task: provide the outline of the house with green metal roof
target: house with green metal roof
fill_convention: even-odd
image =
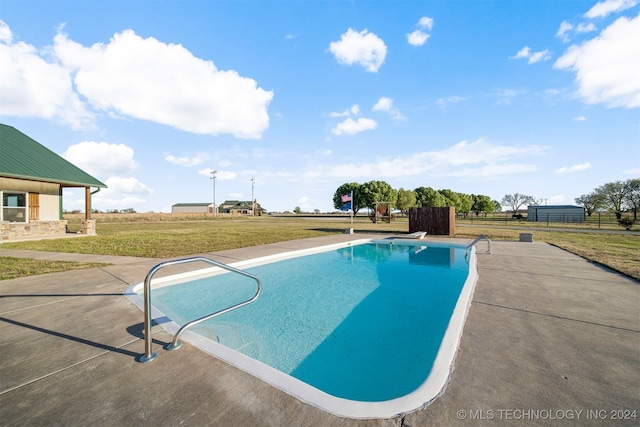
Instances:
[[[61,234],[66,232],[66,222],[62,217],[62,189],[72,187],[85,189],[85,216],[81,231],[86,234],[95,234],[95,223],[91,218],[91,187],[95,188],[94,194],[106,185],[28,136],[11,126],[0,123],[0,240],[9,240],[17,238]]]
[[[266,209],[262,208],[256,199],[253,203],[250,201],[227,200],[222,204],[220,206],[220,211],[223,213],[227,213],[239,215],[259,215],[266,214]]]

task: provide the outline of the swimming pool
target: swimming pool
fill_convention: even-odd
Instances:
[[[437,397],[445,384],[449,375],[476,280],[475,257],[465,260],[466,246],[424,242],[362,240],[345,245],[332,245],[232,264],[262,279],[263,290],[259,299],[251,304],[208,321],[183,334],[184,340],[266,381],[306,402],[338,415],[355,418],[387,417],[417,409]],[[255,292],[255,284],[241,276],[223,273],[214,268],[153,281],[153,318],[172,334],[186,322],[233,304]],[[141,283],[127,289],[127,295],[141,307]]]

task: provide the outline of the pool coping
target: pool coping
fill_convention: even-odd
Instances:
[[[469,247],[463,244],[450,242],[418,241],[400,238],[389,240],[368,238],[273,254],[230,263],[230,267],[241,269],[362,244],[375,243],[392,245],[397,242],[408,246],[424,246],[453,247],[467,250],[468,275],[462,287],[434,361],[432,369],[422,384],[413,391],[403,396],[385,401],[373,402],[358,401],[334,396],[249,356],[200,335],[188,329],[180,336],[184,341],[220,360],[256,377],[305,403],[337,416],[355,419],[391,418],[403,413],[412,412],[426,407],[441,395],[453,370],[465,323],[478,279],[476,252],[475,246]],[[152,280],[152,287],[156,288],[170,285],[183,280],[192,280],[224,272],[220,267],[208,267]],[[152,305],[151,312],[154,323],[161,326],[171,335],[175,335],[181,327]],[[144,312],[144,300],[142,296],[143,282],[131,284],[123,294]]]

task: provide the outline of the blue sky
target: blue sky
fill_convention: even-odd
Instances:
[[[343,183],[383,180],[395,188],[414,189],[421,186],[485,195],[500,201],[505,194],[524,193],[553,204],[568,204],[606,182],[640,177],[640,5],[638,0],[574,1],[207,1],[1,1],[0,6],[0,122],[12,125],[106,183],[110,187],[94,195],[94,207],[102,210],[133,208],[140,212],[169,212],[174,203],[213,201],[211,170],[216,170],[216,203],[229,199],[249,200],[253,196],[270,212],[295,209],[331,211],[334,191]],[[83,209],[83,192],[65,189],[64,209]]]

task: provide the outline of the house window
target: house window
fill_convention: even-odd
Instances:
[[[18,192],[2,192],[2,221],[19,222],[27,222],[27,194]]]

